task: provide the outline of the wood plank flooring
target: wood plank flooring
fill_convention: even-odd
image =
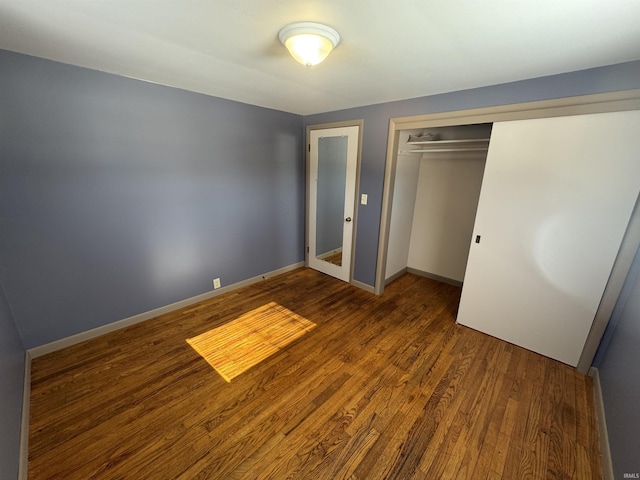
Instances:
[[[29,479],[448,479],[600,479],[601,473],[591,380],[567,366],[454,323],[460,291],[455,287],[407,273],[388,286],[380,298],[310,269],[300,269],[33,360],[29,449]],[[273,301],[318,325],[280,352],[227,383],[184,341]]]

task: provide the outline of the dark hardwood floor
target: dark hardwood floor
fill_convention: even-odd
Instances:
[[[312,270],[300,269],[33,360],[29,449],[29,479],[38,479],[346,479],[601,479],[591,380],[567,366],[454,323],[460,291],[455,287],[405,273],[378,297]],[[318,326],[282,351],[227,384],[184,340],[220,325],[273,300]]]

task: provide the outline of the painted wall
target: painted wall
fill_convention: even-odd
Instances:
[[[304,174],[302,117],[294,115],[21,55],[0,50],[0,172],[0,271],[15,320],[27,349],[210,291],[213,277],[220,277],[224,286],[304,260]]]
[[[16,463],[24,353],[16,326],[21,331],[24,347],[30,348],[208,291],[213,277],[220,277],[224,286],[304,259],[304,198],[303,125],[357,119],[364,119],[360,192],[369,194],[368,206],[359,206],[354,279],[369,285],[374,285],[389,118],[640,88],[640,61],[499,85],[302,117],[7,52],[0,50],[0,232],[0,277],[5,282],[0,321],[3,389],[0,398],[2,437],[0,475],[14,475]],[[621,358],[632,350],[616,343],[626,340],[637,346],[638,290],[626,310],[624,327],[602,362],[606,401],[637,391],[638,379],[626,367],[616,367]],[[620,424],[636,425],[632,412],[625,411]],[[622,384],[605,379],[621,368]],[[626,447],[614,443],[614,459]]]
[[[18,475],[19,453],[24,371],[25,352],[17,329],[14,323],[2,286],[0,281],[0,479],[16,479]]]
[[[434,113],[573,96],[640,88],[640,60],[616,65],[498,85],[419,98],[311,115],[304,118],[305,125],[360,119],[364,120],[360,186],[360,193],[367,193],[369,197],[368,206],[359,205],[356,243],[354,279],[373,287],[375,280],[378,243],[389,118]]]
[[[408,260],[409,267],[456,281],[463,282],[467,262],[486,158],[486,152],[462,152],[458,153],[424,154],[421,160]]]
[[[640,460],[638,456],[640,424],[640,412],[637,407],[640,403],[640,350],[638,346],[640,342],[640,250],[636,255],[594,363],[599,369],[609,439],[615,478],[623,478],[624,474],[640,474]]]

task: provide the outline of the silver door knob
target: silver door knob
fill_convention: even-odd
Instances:
[[[344,220],[347,222],[351,222],[352,218],[351,220],[351,217],[348,217]]]

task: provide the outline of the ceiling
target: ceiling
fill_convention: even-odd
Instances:
[[[0,48],[233,100],[304,115],[520,80],[640,59],[640,0],[0,0]],[[276,37],[281,26],[294,21],[317,21],[337,29],[343,39],[323,64],[307,69],[293,60]]]

